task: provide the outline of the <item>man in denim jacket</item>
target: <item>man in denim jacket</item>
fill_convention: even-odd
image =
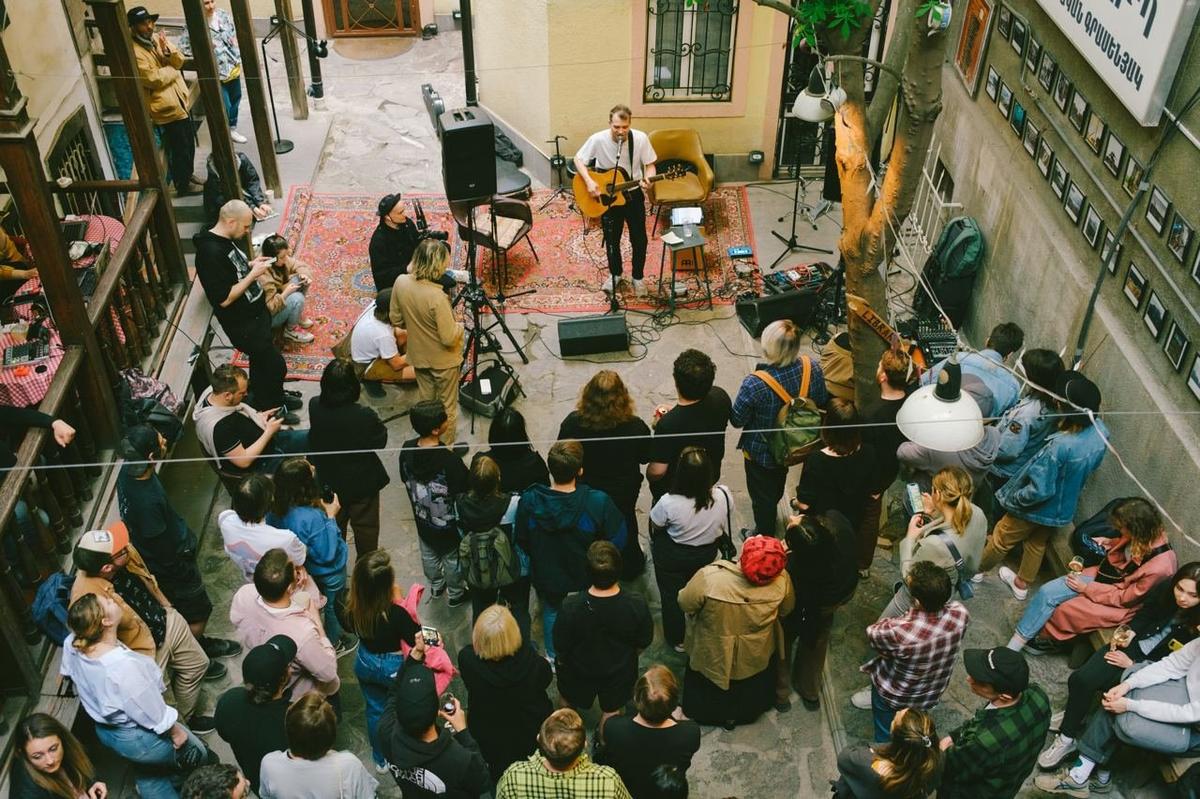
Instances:
[[[1069,412],[1073,408],[1082,408],[1095,413],[1099,411],[1102,397],[1097,386],[1078,372],[1070,371],[1064,374],[1056,393],[1068,400],[1058,421],[1058,431],[1049,436],[1039,452],[996,493],[996,502],[1006,511],[993,530],[982,558],[980,572],[986,571],[999,564],[1016,544],[1024,542],[1021,564],[1016,574],[1003,565],[998,574],[1018,599],[1026,599],[1028,585],[1035,579],[1040,568],[1048,539],[1055,529],[1073,520],[1080,493],[1087,478],[1100,464],[1106,451],[1107,429],[1101,421],[1083,411]]]

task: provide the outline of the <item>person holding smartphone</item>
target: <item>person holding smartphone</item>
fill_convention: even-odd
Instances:
[[[261,244],[261,255],[274,259],[259,280],[264,292],[267,309],[271,316],[271,325],[273,332],[282,329],[285,342],[306,344],[314,341],[314,336],[309,330],[314,324],[313,320],[305,316],[304,311],[308,291],[311,285],[311,269],[309,265],[293,256],[287,240],[278,235],[270,235]]]

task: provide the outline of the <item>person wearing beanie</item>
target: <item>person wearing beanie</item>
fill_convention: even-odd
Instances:
[[[417,636],[416,643],[405,659],[393,682],[386,708],[379,722],[377,737],[389,770],[399,786],[403,799],[428,799],[446,795],[473,799],[490,794],[492,787],[490,772],[477,744],[468,730],[464,711],[458,699],[448,694],[439,700],[433,674],[424,662],[427,645],[423,636]],[[448,721],[450,729],[442,725]]]
[[[286,750],[288,744],[285,729],[285,715],[291,700],[287,687],[292,661],[296,658],[297,648],[295,641],[286,635],[277,635],[247,652],[242,664],[243,685],[231,688],[223,694],[217,702],[214,717],[217,732],[230,746],[237,762],[255,792],[259,792],[260,770],[263,757],[270,752]]]
[[[727,729],[752,722],[773,705],[781,713],[790,709],[790,690],[784,668],[784,637],[780,619],[792,612],[795,601],[790,579],[784,573],[788,555],[782,541],[768,536],[754,536],[746,540],[738,563],[721,559],[699,570],[678,594],[678,607],[693,620],[687,629],[684,644],[689,660],[684,679],[683,713],[701,724],[722,724]]]
[[[1027,598],[1029,584],[1034,581],[1040,569],[1048,539],[1057,528],[1073,521],[1080,494],[1088,478],[1100,465],[1106,452],[1107,428],[1096,416],[1101,406],[1101,394],[1097,385],[1076,370],[1063,373],[1056,392],[1066,402],[1058,401],[1057,430],[1049,435],[1039,451],[996,492],[996,503],[1006,512],[993,529],[980,564],[980,571],[985,572],[1002,563],[1009,552],[1019,543],[1023,543],[1020,567],[1014,572],[1006,566],[1000,566],[998,575],[1020,601]]]
[[[135,546],[166,597],[185,620],[209,658],[237,656],[243,648],[232,640],[208,637],[203,634],[214,607],[203,583],[197,563],[198,540],[179,513],[171,506],[166,492],[157,474],[157,464],[166,456],[167,440],[150,425],[137,425],[130,429],[120,444],[121,454],[128,462],[119,471],[117,483],[118,510],[128,530],[130,542]]]

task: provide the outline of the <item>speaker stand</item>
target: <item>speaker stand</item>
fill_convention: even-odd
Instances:
[[[806,184],[798,166],[795,169],[795,179],[791,218],[790,236],[786,238],[777,231],[772,230],[772,235],[784,244],[785,248],[769,266],[767,270],[773,270],[786,257],[794,252],[807,252],[827,254],[833,254],[832,250],[818,248],[800,244],[796,234],[796,224],[799,213],[800,204],[799,199],[802,184]]]

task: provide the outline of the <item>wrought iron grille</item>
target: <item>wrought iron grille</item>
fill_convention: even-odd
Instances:
[[[648,103],[680,101],[699,102],[726,102],[731,99],[738,6],[736,0],[702,0],[692,7],[685,7],[685,0],[648,0],[647,9],[646,73],[643,100]]]
[[[412,34],[420,31],[419,14],[415,0],[325,0],[326,16],[334,37],[398,34]]]
[[[80,107],[62,127],[46,159],[49,174],[53,178],[69,178],[75,181],[93,181],[106,179],[99,163],[84,109]],[[58,197],[64,213],[81,214],[103,214],[120,217],[115,198],[111,193],[88,192],[79,194],[63,194]]]

